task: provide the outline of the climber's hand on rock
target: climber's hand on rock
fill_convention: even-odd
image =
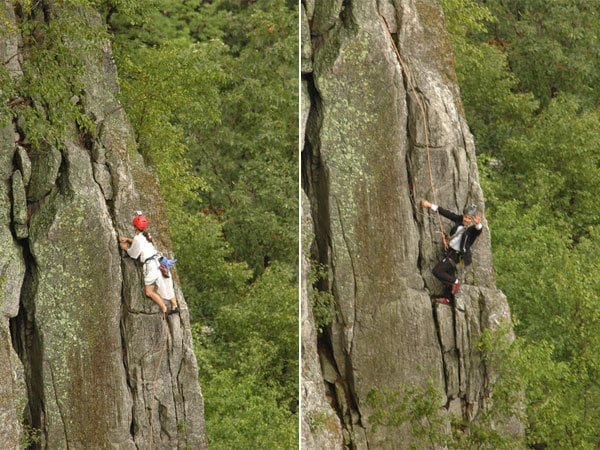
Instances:
[[[427,208],[431,208],[432,205],[433,204],[428,201],[424,199],[421,202],[422,207]]]
[[[128,240],[128,238],[121,236],[119,238],[119,242],[124,243],[126,243]]]
[[[477,212],[475,216],[474,215],[473,220],[476,224],[480,224],[482,219],[482,216],[480,212]]]

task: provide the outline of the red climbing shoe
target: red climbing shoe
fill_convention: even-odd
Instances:
[[[452,294],[455,295],[458,291],[460,287],[460,283],[458,279],[454,282],[454,283],[452,287]]]
[[[435,300],[436,302],[441,304],[448,305],[450,304],[450,301],[448,299],[444,298],[436,298]]]

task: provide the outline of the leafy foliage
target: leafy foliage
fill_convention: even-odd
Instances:
[[[599,273],[596,251],[600,242],[600,222],[594,200],[599,188],[600,132],[598,128],[598,59],[593,42],[598,38],[598,16],[600,5],[585,0],[546,2],[533,0],[445,2],[466,113],[477,141],[482,182],[487,199],[486,214],[494,235],[493,248],[499,287],[506,293],[514,316],[518,338],[506,358],[520,374],[524,391],[526,439],[528,445],[537,448],[594,448],[600,439],[599,364],[597,352],[600,336],[598,305]],[[472,25],[472,19],[459,22],[479,7],[489,10],[476,16],[480,23]]]
[[[489,10],[473,1],[444,0],[443,5],[455,55],[456,68],[465,110],[471,129],[476,137],[478,151],[492,157],[498,156],[497,151],[505,145],[506,140],[528,127],[539,104],[532,94],[516,92],[519,81],[517,76],[509,70],[509,63],[506,55],[496,41],[475,40],[468,37],[487,32],[486,23],[495,23],[496,19],[491,15]]]
[[[559,0],[548,2],[537,0],[519,0],[507,2],[495,0],[484,3],[498,19],[488,36],[501,44],[508,57],[511,69],[520,79],[520,89],[524,92],[532,92],[544,106],[560,92],[578,95],[591,107],[598,102],[599,63],[597,51],[600,27],[598,20],[600,6],[597,2],[586,0]]]
[[[75,123],[83,133],[94,134],[95,130],[93,123],[83,110],[84,97],[80,77],[85,65],[86,55],[96,47],[103,34],[89,27],[85,19],[72,8],[69,2],[63,8],[45,12],[52,20],[44,20],[39,10],[35,9],[28,3],[19,4],[17,8],[18,25],[23,41],[23,50],[26,56],[23,60],[22,73],[10,73],[7,69],[1,73],[3,106],[0,112],[4,119],[19,118],[18,122],[21,133],[27,138],[25,144],[37,150],[49,146],[61,147],[67,135]],[[10,57],[17,58],[18,54]]]
[[[244,294],[252,275],[246,264],[229,260],[232,251],[230,246],[223,237],[221,224],[212,216],[203,214],[193,215],[181,213],[175,220],[177,226],[172,228],[172,238],[175,244],[175,251],[178,259],[177,269],[192,316],[193,322],[213,324],[218,311],[222,306],[238,301]]]
[[[200,378],[207,381],[203,384],[208,429],[212,448],[295,448],[298,437],[296,416],[298,383],[297,291],[290,281],[295,276],[282,265],[275,264],[265,271],[246,293],[241,301],[229,304],[220,310],[216,322],[217,328],[206,335],[199,330],[196,334],[196,351],[203,373]]]
[[[122,75],[123,102],[134,127],[140,152],[150,164],[154,165],[162,182],[165,198],[172,211],[197,198],[197,189],[207,188],[206,182],[193,171],[187,141],[186,128],[191,127],[200,132],[207,129],[209,123],[219,120],[219,95],[218,88],[223,79],[217,58],[223,53],[222,45],[217,43],[201,44],[191,44],[184,41],[165,42],[162,46],[138,51],[135,62],[129,54],[119,59],[119,65]]]
[[[214,188],[203,193],[203,201],[211,210],[223,211],[224,232],[236,251],[237,257],[247,261],[258,275],[271,260],[286,260],[297,266],[297,162],[298,158],[297,137],[298,104],[297,91],[297,14],[291,14],[283,1],[274,1],[266,9],[254,8],[240,30],[227,30],[229,34],[242,32],[243,40],[231,48],[238,56],[231,60],[228,67],[231,78],[222,92],[222,123],[203,134],[194,131],[190,133],[195,142],[194,161],[201,175]]]
[[[309,298],[310,298],[315,325],[318,333],[322,333],[325,328],[330,325],[333,320],[335,314],[334,309],[334,298],[331,292],[321,287],[326,279],[327,271],[327,267],[312,260],[310,271],[308,275],[307,284],[312,287],[309,292]]]

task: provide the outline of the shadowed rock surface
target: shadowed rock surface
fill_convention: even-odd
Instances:
[[[0,255],[0,280],[3,318],[0,322],[0,375],[3,379],[0,398],[2,448],[18,449],[25,424],[39,431],[39,448],[148,449],[152,440],[154,449],[208,448],[204,428],[203,404],[186,303],[178,286],[176,292],[182,311],[162,321],[158,307],[144,296],[140,263],[123,256],[118,248],[117,235],[133,236],[134,230],[130,223],[136,210],[142,210],[149,218],[157,247],[165,253],[171,250],[166,211],[157,180],[136,152],[132,128],[117,99],[118,80],[108,43],[89,53],[81,79],[85,94],[84,111],[97,128],[97,136],[84,135],[74,126],[60,148],[49,146],[33,151],[16,120],[0,128],[0,239],[3,251]],[[18,36],[10,26],[0,38],[0,54],[12,76],[19,77],[23,55]],[[101,27],[100,18],[92,11],[79,10],[90,27]],[[45,1],[44,8],[62,7]],[[15,21],[11,8],[7,8],[9,20]]]
[[[303,386],[319,386],[325,390],[324,398],[315,387],[303,400],[303,448],[400,449],[411,445],[410,427],[373,427],[368,420],[373,413],[365,399],[372,388],[422,385],[430,377],[444,399],[440,409],[473,420],[486,404],[494,368],[486,366],[476,346],[482,331],[509,319],[510,313],[505,296],[495,287],[489,231],[487,224],[474,252],[474,263],[460,276],[464,282],[455,309],[431,302],[442,286],[430,272],[441,256],[442,246],[438,220],[432,211],[423,209],[419,203],[424,197],[456,212],[472,202],[484,211],[484,200],[479,182],[474,144],[462,110],[450,44],[439,2],[400,0],[362,1],[302,0],[302,122],[303,150],[302,185],[308,199],[303,207],[309,211],[313,229],[303,232],[305,259],[328,266],[324,289],[333,293],[335,318],[314,346],[303,342]],[[303,298],[303,335],[316,340],[308,298]],[[344,439],[334,427],[313,426],[319,410],[326,417],[335,410]],[[448,232],[451,223],[442,218],[442,224]],[[306,286],[304,295],[309,296],[310,286]]]

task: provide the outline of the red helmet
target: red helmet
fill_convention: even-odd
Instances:
[[[148,226],[148,221],[145,216],[144,216],[140,214],[133,218],[132,224],[138,229],[141,230],[145,230]]]

